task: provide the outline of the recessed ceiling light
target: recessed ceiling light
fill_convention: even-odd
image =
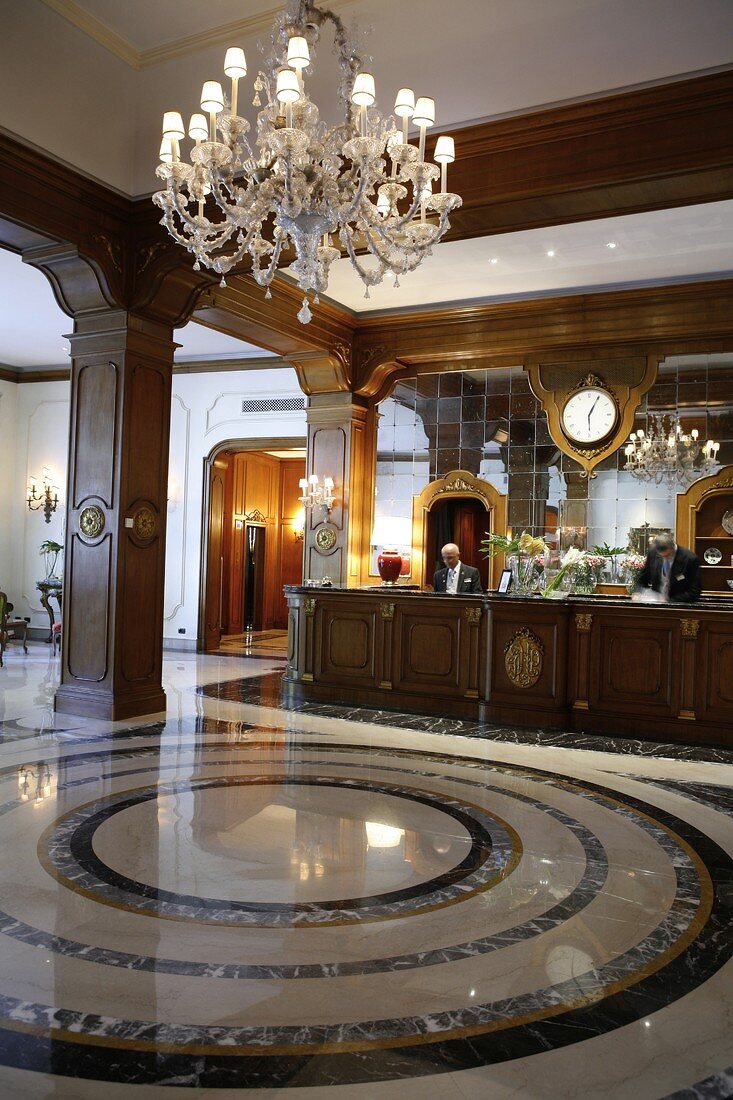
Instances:
[[[606,245],[607,248],[613,250],[617,248],[617,242],[613,241],[609,241]]]
[[[553,258],[556,255],[555,250],[548,250],[546,254],[549,258]]]
[[[489,262],[491,263],[489,264],[496,265],[498,262],[498,258],[494,257],[492,257]]]

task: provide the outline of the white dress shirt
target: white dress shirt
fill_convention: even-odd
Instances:
[[[449,568],[448,571],[446,581],[446,593],[452,594],[456,594],[458,590],[459,573],[461,566],[460,560],[453,569]]]

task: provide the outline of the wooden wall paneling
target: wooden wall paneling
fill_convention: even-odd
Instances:
[[[428,691],[438,697],[464,694],[467,671],[460,666],[463,648],[462,635],[465,629],[462,603],[452,601],[452,597],[436,597],[434,601],[400,605],[400,614],[395,633],[393,664],[393,685],[395,692],[421,693]]]
[[[225,454],[221,456],[225,463],[221,547],[221,633],[226,635],[241,631],[241,616],[237,615],[233,589],[236,585],[236,574],[235,558],[238,552],[236,543],[235,508],[235,487],[237,474],[236,463],[236,455]]]
[[[697,715],[700,720],[715,724],[720,734],[719,740],[724,743],[726,730],[730,731],[731,725],[730,713],[733,706],[733,622],[719,619],[712,623],[704,622],[697,643],[697,653],[699,657],[698,678],[698,708]]]
[[[207,532],[206,574],[203,591],[204,611],[204,649],[208,651],[219,648],[222,631],[223,593],[223,556],[226,506],[226,482],[229,463],[229,456],[222,454],[215,458],[209,470]]]
[[[162,684],[162,629],[165,551],[167,478],[173,345],[171,328],[119,311],[105,310],[86,314],[76,320],[72,344],[72,407],[69,452],[69,483],[73,488],[67,500],[67,541],[62,678],[55,702],[57,711],[114,719],[162,710],[166,704]]]
[[[367,507],[365,494],[371,499],[373,488],[363,473],[367,447],[365,432],[369,414],[367,402],[355,399],[348,392],[310,396],[308,403],[308,442],[307,475],[317,474],[321,480],[326,476],[333,476],[335,504],[328,517],[321,508],[314,508],[306,517],[304,571],[306,578],[319,581],[327,575],[333,583],[346,585],[350,577],[359,576],[359,566],[349,569],[348,554],[350,549],[360,556],[364,549],[349,542],[349,529],[352,515],[357,526]],[[325,548],[317,543],[318,530],[326,526],[336,535],[333,545]],[[364,537],[363,522],[360,534],[354,537]]]
[[[392,690],[394,640],[396,604],[387,598],[379,601],[379,616],[377,623],[376,655],[377,659],[377,678],[380,689],[388,691]]]
[[[641,702],[647,715],[671,717],[679,711],[676,704],[679,664],[677,640],[677,622],[671,616],[662,622],[648,620],[641,615],[631,621],[627,615],[604,614],[604,629],[592,635],[591,654],[591,687],[589,701],[593,710],[613,709],[616,713],[638,714]]]
[[[658,355],[705,351],[728,351],[733,333],[733,279],[569,295],[519,301],[421,309],[402,314],[361,316],[354,338],[354,392],[377,399],[385,395],[395,378],[467,368],[468,363],[491,365],[517,365],[534,358],[548,358],[552,352],[576,352],[600,357],[604,354]]]
[[[679,669],[679,688],[678,711],[677,717],[682,720],[694,721],[696,717],[696,695],[698,634],[700,629],[700,620],[692,614],[679,620],[679,650],[680,654]]]
[[[489,680],[485,712],[490,719],[506,720],[520,708],[528,714],[536,715],[538,723],[556,727],[566,724],[568,719],[567,696],[567,607],[555,601],[535,601],[524,625],[519,625],[516,613],[510,604],[491,605],[487,613],[490,617],[491,641]]]
[[[354,600],[347,605],[338,600],[329,600],[327,594],[318,600],[319,611],[315,641],[315,678],[317,682],[324,680],[341,685],[353,684],[368,687],[377,687],[377,657],[376,653],[378,612],[374,605],[369,606],[363,601]]]
[[[571,667],[574,671],[574,682],[572,690],[572,708],[577,711],[587,711],[589,707],[588,701],[590,681],[591,637],[593,618],[593,614],[588,612],[579,612],[574,615],[574,631],[572,636],[570,661]]]
[[[280,509],[278,529],[279,536],[278,557],[279,564],[278,575],[277,598],[275,608],[275,626],[284,628],[288,619],[287,603],[283,590],[283,585],[297,585],[302,581],[303,561],[303,540],[295,538],[293,522],[299,514],[302,507],[299,502],[300,490],[299,481],[305,474],[305,462],[302,458],[295,460],[282,460],[280,464]]]

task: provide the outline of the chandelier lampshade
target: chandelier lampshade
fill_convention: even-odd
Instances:
[[[253,277],[267,292],[279,266],[287,266],[305,295],[298,317],[303,324],[311,320],[308,293],[317,305],[318,295],[326,290],[332,262],[345,254],[366,286],[365,296],[390,272],[399,287],[399,276],[416,269],[449,229],[449,214],[462,204],[459,195],[447,192],[447,166],[456,159],[452,138],[439,138],[434,164],[425,160],[426,131],[435,124],[435,100],[401,87],[396,95],[393,117],[383,119],[376,106],[376,85],[337,14],[319,8],[313,0],[292,0],[289,10],[276,16],[269,51],[254,81],[254,106],[259,109],[252,138],[250,122],[238,113],[239,81],[248,74],[245,53],[237,46],[227,50],[223,70],[232,83],[229,101],[217,80],[204,82],[198,112],[191,116],[187,135],[194,143],[187,161],[180,152],[185,131],[179,111],[165,111],[158,174],[165,186],[152,197],[162,212],[161,224],[194,258],[194,268],[206,267],[222,276],[249,258]],[[339,100],[343,116],[335,126],[326,126],[305,85],[325,22],[332,22],[340,69]],[[410,118],[419,133],[417,145],[407,141]],[[440,177],[440,191],[432,187]]]

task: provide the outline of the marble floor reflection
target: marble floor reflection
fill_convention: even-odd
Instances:
[[[169,712],[132,722],[108,723],[52,713],[58,665],[41,642],[7,659],[0,682],[0,1097],[64,1098],[214,1096],[404,1100],[724,1098],[733,1096],[733,753],[721,751],[688,760],[684,748],[614,744],[599,737],[575,743],[510,730],[335,707],[281,709],[276,684],[283,660],[275,639],[263,639],[247,653],[169,654],[164,669]]]

